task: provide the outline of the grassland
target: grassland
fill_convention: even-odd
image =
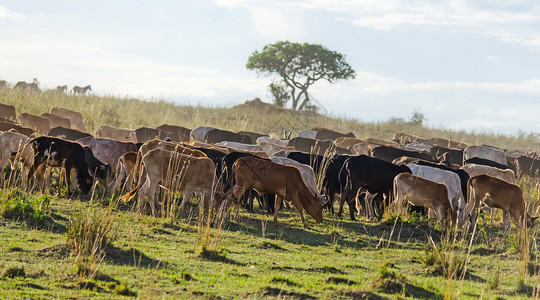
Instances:
[[[0,298],[104,298],[137,297],[145,299],[231,298],[372,299],[398,298],[445,299],[523,299],[536,297],[539,285],[536,239],[537,229],[522,233],[514,227],[505,235],[499,221],[492,225],[486,212],[480,219],[477,231],[442,230],[441,225],[416,216],[401,219],[389,212],[381,222],[363,220],[353,222],[325,213],[325,220],[317,225],[309,216],[310,229],[303,229],[298,214],[290,209],[280,212],[280,225],[274,225],[271,217],[256,207],[253,212],[242,210],[238,220],[227,218],[222,222],[202,211],[195,199],[183,215],[167,219],[156,218],[131,212],[131,205],[117,203],[118,194],[106,195],[98,184],[94,193],[70,197],[20,194],[20,198],[34,204],[34,214],[5,214],[17,188],[17,183],[4,185],[0,193]],[[111,97],[75,97],[49,92],[28,94],[7,89],[0,91],[0,102],[14,105],[18,112],[41,114],[55,105],[81,111],[90,132],[102,124],[132,128],[170,124],[192,127],[204,125],[234,130],[250,130],[281,135],[283,130],[292,131],[317,126],[353,132],[360,137],[389,138],[395,132],[402,130],[426,137],[437,136],[455,139],[470,143],[485,143],[511,149],[538,149],[538,140],[535,135],[507,136],[469,133],[394,122],[364,123],[354,120],[337,119],[309,113],[297,113],[266,106],[223,108],[194,107]],[[107,237],[92,255],[77,250],[81,244],[73,232],[74,224],[107,225]],[[521,180],[528,203],[536,199],[534,180]],[[42,205],[41,218],[36,218],[36,199],[51,201]]]

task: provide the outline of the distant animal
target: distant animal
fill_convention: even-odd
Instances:
[[[465,210],[466,216],[470,214],[472,224],[476,224],[477,210],[484,204],[491,208],[499,208],[503,210],[503,221],[506,232],[510,228],[510,223],[509,214],[517,227],[522,228],[524,223],[528,228],[532,226],[534,221],[537,217],[532,218],[526,210],[521,188],[517,185],[508,182],[485,174],[481,174],[470,179],[468,184],[469,196],[469,201]]]
[[[27,127],[31,128],[35,131],[39,133],[41,135],[46,135],[50,129],[50,123],[48,119],[43,117],[38,116],[26,113],[22,113],[18,115],[19,122],[20,124]]]
[[[274,221],[277,225],[278,219],[278,212],[284,199],[292,202],[294,206],[300,215],[304,227],[307,228],[308,226],[303,214],[303,209],[318,222],[321,222],[323,218],[322,211],[322,205],[319,199],[308,189],[303,180],[299,170],[295,167],[277,164],[267,160],[249,156],[238,159],[234,164],[232,169],[234,174],[235,184],[231,191],[230,197],[238,202],[246,190],[251,187],[257,191],[260,195],[265,194],[276,194],[276,200],[274,210]]]
[[[96,128],[96,134],[98,137],[107,138],[113,139],[121,141],[137,143],[138,142],[137,137],[134,130],[130,129],[115,127],[113,126],[103,125]]]
[[[75,141],[79,139],[88,137],[92,137],[92,135],[86,132],[81,131],[76,129],[61,127],[62,126],[58,126],[53,128],[48,131],[47,136],[56,137],[72,141]]]
[[[250,136],[235,133],[231,131],[218,129],[212,129],[207,132],[206,133],[204,142],[207,143],[213,143],[213,144],[225,141],[231,142],[235,142],[247,144],[252,144],[252,140],[251,140]]]
[[[388,162],[391,162],[397,158],[404,156],[419,158],[424,160],[431,161],[435,161],[435,158],[431,154],[424,152],[415,151],[409,150],[405,150],[387,146],[380,146],[372,149],[372,157],[384,160]]]
[[[348,137],[339,137],[334,140],[334,144],[339,147],[347,149],[352,150],[351,148],[356,144],[361,143],[366,141],[360,139]]]
[[[247,144],[235,142],[223,141],[225,142],[222,142],[216,143],[216,146],[220,146],[232,148],[239,150],[250,151],[263,151],[263,149],[260,145],[252,144]]]
[[[394,179],[393,185],[394,201],[394,205],[401,207],[407,202],[413,205],[424,207],[433,211],[438,220],[442,220],[447,216],[452,216],[454,211],[451,206],[448,199],[447,185],[407,173],[400,173]]]
[[[71,110],[65,108],[55,107],[50,109],[49,113],[55,115],[68,118],[70,120],[72,127],[82,131],[86,131],[85,127],[81,113]]]
[[[67,91],[67,85],[62,85],[64,86],[57,86],[56,88],[56,92],[61,93],[63,93]]]
[[[525,156],[520,156],[515,160],[516,166],[516,173],[517,177],[521,178],[522,176],[526,175],[530,176],[534,178],[540,176],[540,160],[533,158]]]
[[[262,137],[266,137],[269,135],[257,133],[256,132],[244,131],[238,131],[237,134],[245,135],[250,137],[252,142],[254,143],[256,142],[258,138]]]
[[[40,115],[40,116],[49,120],[50,128],[52,128],[60,126],[66,128],[71,128],[71,122],[69,118],[63,117],[48,113],[44,113]]]
[[[0,117],[4,118],[8,120],[14,121],[18,118],[16,118],[16,113],[15,108],[14,106],[0,103]]]
[[[0,170],[3,170],[12,157],[12,154],[19,152],[19,150],[23,148],[30,138],[22,134],[17,132],[6,131],[1,133],[0,134],[0,154],[1,158],[0,165]],[[12,164],[12,168],[14,168],[13,163]]]
[[[455,164],[461,166],[463,165],[463,149],[456,149],[438,146],[432,146],[428,151],[428,153],[435,157],[439,161],[443,159],[443,154],[447,153],[444,157],[448,163],[453,164]]]
[[[346,137],[355,138],[355,135],[351,132],[350,132],[346,134],[332,130],[328,129],[322,129],[316,133],[315,139],[322,140],[334,140],[340,137]]]
[[[20,81],[16,83],[15,87],[16,89],[25,90],[29,90],[39,92],[40,90],[38,86],[37,82],[29,83],[27,83],[23,81]]]
[[[332,141],[328,140],[324,141],[313,139],[298,137],[296,137],[288,141],[288,146],[293,146],[296,150],[308,153],[311,153],[319,155],[325,155],[330,153],[333,154],[335,153],[340,154],[348,154],[352,153],[349,150],[337,147],[335,145]]]
[[[167,132],[161,132],[160,130],[152,128],[144,127],[142,127],[135,130],[135,132],[136,138],[138,143],[144,143],[148,141],[153,139],[158,138],[162,140],[166,140],[167,136]]]
[[[85,94],[88,90],[92,91],[91,87],[92,86],[88,85],[83,87],[75,86],[73,87],[71,91],[75,96],[78,95],[85,95]]]
[[[7,86],[7,82],[4,80],[0,80],[0,89],[8,87]]]

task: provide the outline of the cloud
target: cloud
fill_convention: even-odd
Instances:
[[[25,16],[21,14],[8,10],[4,5],[0,6],[0,21],[5,20],[11,21],[15,21],[19,22],[23,20],[24,20]]]

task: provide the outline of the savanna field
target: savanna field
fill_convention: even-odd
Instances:
[[[285,208],[280,211],[278,226],[274,225],[272,215],[256,205],[252,212],[242,209],[238,219],[230,217],[219,218],[201,204],[202,200],[193,198],[184,213],[158,218],[132,210],[134,204],[118,201],[125,191],[108,194],[103,183],[96,182],[91,192],[84,195],[76,193],[68,198],[53,174],[52,193],[24,192],[21,187],[19,170],[3,170],[2,188],[0,194],[0,299],[84,298],[201,299],[262,298],[303,299],[537,299],[540,287],[537,241],[539,225],[522,232],[513,224],[508,233],[504,232],[500,211],[496,212],[493,224],[487,208],[481,215],[475,230],[446,226],[417,214],[401,215],[386,211],[381,221],[367,220],[360,214],[355,221],[349,221],[347,204],[342,219],[325,211],[323,222],[317,223],[308,215],[309,229],[304,229],[297,211]],[[402,131],[424,137],[441,137],[471,144],[486,144],[506,149],[540,151],[540,140],[536,134],[503,135],[487,132],[469,132],[429,127],[388,116],[388,121],[363,123],[360,111],[357,119],[347,119],[308,112],[295,112],[255,101],[230,108],[177,105],[161,101],[147,101],[109,96],[73,96],[51,91],[29,92],[0,88],[0,103],[14,105],[17,111],[39,115],[57,106],[80,112],[91,135],[99,125],[108,125],[125,128],[154,127],[165,124],[194,128],[201,125],[236,131],[254,131],[284,138],[284,134],[314,127],[324,127],[342,132],[352,132],[360,139],[371,137],[390,140],[395,132]],[[527,204],[536,201],[535,179],[524,177],[518,181]]]

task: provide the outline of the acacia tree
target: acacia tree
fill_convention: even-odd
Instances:
[[[312,84],[321,79],[327,80],[331,84],[343,79],[354,79],[356,75],[354,70],[345,60],[345,56],[337,52],[329,50],[320,44],[294,43],[287,41],[279,41],[273,44],[266,45],[261,52],[255,51],[249,58],[246,67],[250,70],[255,70],[258,74],[269,75],[276,74],[280,76],[282,81],[290,90],[290,96],[293,110],[303,110],[310,101],[308,89]],[[299,106],[300,99],[302,101]]]

